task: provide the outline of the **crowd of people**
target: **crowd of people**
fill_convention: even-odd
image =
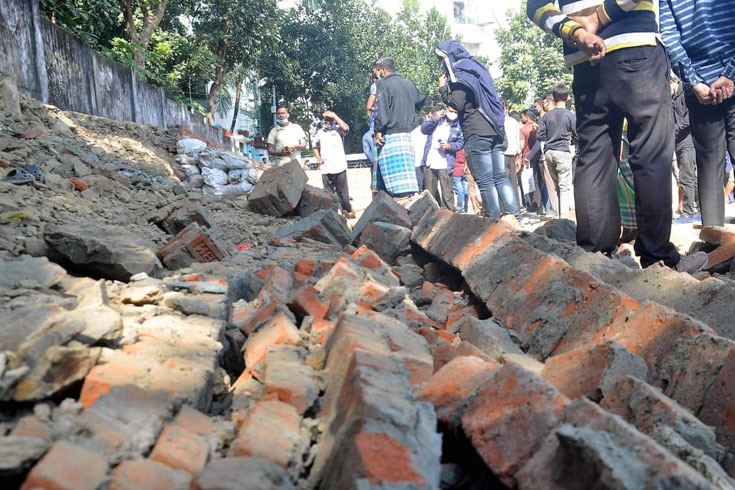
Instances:
[[[735,25],[730,19],[735,0],[712,2],[661,0],[658,5],[642,0],[556,0],[528,0],[527,16],[545,31],[564,40],[565,65],[574,72],[573,91],[561,83],[526,112],[512,112],[497,94],[490,72],[457,41],[442,41],[434,52],[443,69],[436,93],[444,104],[431,107],[421,114],[426,98],[414,84],[398,75],[394,59],[381,57],[374,65],[366,110],[371,129],[363,136],[363,150],[372,167],[371,189],[402,198],[427,189],[444,208],[461,213],[480,212],[494,221],[505,215],[548,216],[574,219],[577,224],[577,244],[590,251],[614,254],[621,242],[632,241],[643,267],[660,262],[679,271],[697,272],[707,264],[704,252],[682,257],[670,240],[672,221],[701,222],[706,226],[724,226],[725,199],[731,199],[735,183],[731,160],[735,155]],[[352,215],[347,187],[343,137],[350,128],[334,112],[324,112],[324,125],[315,138],[315,157],[322,170],[324,186],[339,194],[345,214]],[[276,159],[285,159],[304,148],[303,131],[289,128],[286,108],[279,108],[278,125],[268,137],[269,153]],[[679,191],[677,218],[673,218],[671,177],[673,171]]]

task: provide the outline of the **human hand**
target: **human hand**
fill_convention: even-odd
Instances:
[[[607,48],[603,40],[598,36],[585,30],[587,29],[582,28],[574,31],[573,38],[573,45],[589,56],[590,64],[593,66],[600,62],[606,54]]]
[[[533,131],[538,131],[539,127],[539,125],[538,124],[534,122],[532,126]]]
[[[705,105],[712,105],[714,102],[714,98],[711,94],[710,88],[707,84],[703,83],[699,83],[693,86],[693,90],[700,104]]]
[[[332,111],[324,111],[323,113],[323,117],[325,118],[336,119],[336,114]]]
[[[601,23],[600,19],[596,11],[591,14],[587,15],[575,16],[571,16],[570,19],[576,22],[582,26],[584,30],[591,34],[596,35]]]
[[[725,100],[733,96],[733,92],[735,88],[735,85],[732,80],[724,76],[720,76],[710,87],[710,96],[714,99],[713,104],[721,104]]]
[[[447,151],[451,149],[451,145],[448,143],[444,142],[439,145],[442,150]]]
[[[380,132],[376,132],[374,137],[375,143],[377,146],[381,146],[385,143],[385,139]]]
[[[446,83],[447,79],[447,75],[446,74],[442,74],[438,79],[439,86],[440,88],[444,86]]]
[[[442,110],[443,111],[437,111],[433,116],[434,121],[437,122],[441,119],[446,115],[446,111]]]

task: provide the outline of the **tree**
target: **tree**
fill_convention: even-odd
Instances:
[[[145,67],[145,53],[148,47],[151,37],[162,21],[168,4],[168,0],[119,0],[120,6],[123,12],[125,24],[133,51],[133,58],[136,65],[141,68]],[[136,10],[139,12],[142,22],[140,30],[136,24]]]
[[[542,97],[551,91],[554,85],[561,83],[571,86],[572,73],[565,68],[562,50],[562,40],[547,34],[529,20],[526,15],[526,0],[522,0],[519,12],[508,11],[509,28],[498,31],[497,38],[502,51],[499,62],[504,75],[497,82],[500,93],[514,110],[522,110],[528,107],[529,99]]]
[[[274,0],[211,0],[200,4],[193,22],[194,35],[203,42],[216,57],[213,82],[209,90],[207,100],[210,121],[213,122],[216,105],[217,95],[224,82],[227,75],[231,73],[238,63],[251,67],[259,53],[267,43],[274,41],[275,22],[277,15]]]

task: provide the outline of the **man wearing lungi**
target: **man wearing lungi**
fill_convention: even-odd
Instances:
[[[377,61],[373,69],[379,79],[377,83],[377,96],[380,101],[375,117],[375,141],[378,148],[378,178],[387,192],[394,197],[402,197],[409,196],[419,191],[415,170],[415,156],[410,134],[421,122],[416,113],[424,106],[425,98],[414,84],[402,78],[395,73],[395,61],[391,58],[383,58]]]

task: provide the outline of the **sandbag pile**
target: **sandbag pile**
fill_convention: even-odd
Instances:
[[[230,198],[248,194],[258,181],[263,170],[263,164],[235,154],[212,148],[208,148],[206,142],[193,138],[187,138],[177,141],[177,160],[186,176],[186,183],[192,190],[199,190],[204,194]]]

